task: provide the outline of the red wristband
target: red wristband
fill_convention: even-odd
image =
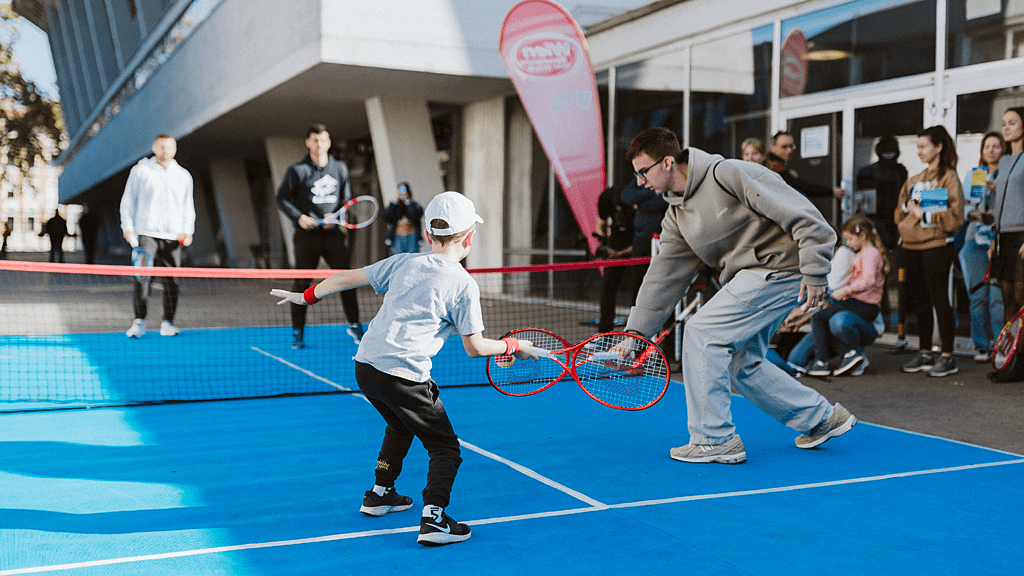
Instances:
[[[505,355],[513,355],[519,351],[519,341],[513,337],[510,336],[502,338],[502,341],[506,343],[507,349],[506,347]]]
[[[303,294],[303,299],[306,305],[311,305],[315,304],[322,299],[315,296],[315,290],[316,284],[306,289]]]

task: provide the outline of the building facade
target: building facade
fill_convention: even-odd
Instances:
[[[148,153],[154,135],[165,131],[179,139],[179,161],[194,174],[199,223],[192,252],[196,265],[287,266],[287,226],[282,227],[272,196],[288,165],[304,156],[303,135],[309,123],[324,122],[331,131],[338,155],[350,164],[355,191],[391,200],[398,181],[409,181],[421,203],[445,189],[457,189],[476,201],[487,226],[470,257],[470,267],[585,259],[585,232],[578,229],[496,52],[501,25],[514,0],[403,0],[389,4],[387,17],[370,1],[298,0],[286,4],[265,0],[15,0],[14,8],[49,34],[63,106],[72,140],[60,159],[60,202],[95,205],[107,222],[109,250],[127,250],[117,235],[116,208],[129,168]],[[1024,103],[1024,0],[662,0],[651,3],[605,0],[603,9],[566,5],[584,26],[599,85],[606,138],[608,183],[620,187],[632,176],[623,152],[634,135],[647,126],[669,126],[686,144],[735,158],[745,137],[767,138],[779,128],[793,132],[799,149],[791,164],[804,179],[848,189],[844,201],[816,200],[825,215],[838,224],[844,214],[874,209],[871,192],[856,188],[856,171],[874,161],[874,144],[883,136],[896,136],[903,163],[912,175],[922,169],[914,147],[918,131],[939,123],[957,137],[962,174],[975,163],[982,133],[999,127],[1004,109]],[[384,256],[382,224],[356,236],[357,264]]]

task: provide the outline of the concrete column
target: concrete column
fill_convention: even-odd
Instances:
[[[289,166],[301,160],[308,152],[303,138],[273,137],[266,137],[264,141],[271,177],[271,184],[275,194]],[[294,227],[291,221],[278,210],[275,203],[267,213],[271,214],[278,213],[280,224],[280,240],[277,240],[274,234],[271,235],[271,251],[273,254],[282,241],[284,245],[288,268],[294,268],[294,250],[293,241]]]
[[[520,249],[527,250],[531,249],[534,233],[534,199],[538,190],[543,190],[544,181],[535,182],[534,143],[534,134],[532,125],[522,106],[517,105],[512,108],[508,123],[508,203],[506,207],[506,216],[508,221],[517,223],[515,232],[507,235],[507,247],[512,250]],[[530,265],[531,259],[528,254],[509,256],[506,264],[510,266]]]
[[[217,158],[210,161],[210,173],[214,196],[218,211],[223,239],[227,254],[227,264],[231,267],[255,267],[256,263],[250,250],[251,246],[259,245],[260,241],[257,230],[256,216],[252,203],[251,194],[243,161],[239,159],[225,158]]]
[[[445,191],[432,128],[429,109],[425,101],[376,96],[365,101],[378,176],[384,207],[396,197],[398,182],[404,181],[409,182],[415,199],[425,207],[434,196]]]
[[[497,267],[503,264],[505,196],[505,97],[496,97],[467,105],[464,110],[463,174],[464,194],[475,202],[478,213],[485,221],[479,228],[473,249],[466,261],[468,267]],[[500,285],[486,287],[481,283],[482,290],[498,290]],[[497,275],[489,275],[488,281],[501,282]]]
[[[203,179],[192,173],[193,179],[193,197],[196,214],[195,231],[192,244],[189,250],[193,258],[193,264],[200,267],[221,266],[221,261],[217,249],[214,223],[210,216],[211,212],[208,200],[210,196],[205,188]]]

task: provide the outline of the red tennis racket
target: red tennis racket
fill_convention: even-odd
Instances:
[[[547,361],[518,360],[513,356],[503,355],[488,359],[487,368],[488,377],[493,386],[504,394],[515,396],[525,396],[540,392],[555,384],[567,375],[571,376],[590,397],[604,405],[621,410],[641,410],[654,405],[663,397],[668,388],[670,373],[667,360],[658,346],[643,337],[620,332],[612,332],[595,335],[573,346],[548,330],[529,328],[512,331],[509,335],[518,339],[529,340]]]

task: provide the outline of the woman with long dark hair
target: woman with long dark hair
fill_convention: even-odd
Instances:
[[[996,233],[992,254],[991,276],[998,279],[1003,298],[1005,323],[1024,306],[1024,162],[1020,162],[1024,151],[1024,108],[1011,108],[1004,113],[1002,134],[1010,149],[1010,155],[1004,156],[999,160],[999,172],[996,182],[996,190],[992,204],[992,211]]]
[[[945,376],[959,371],[952,355],[955,337],[955,316],[949,300],[947,289],[953,256],[953,239],[963,220],[964,195],[956,170],[958,158],[953,139],[943,126],[933,126],[919,132],[917,141],[918,157],[927,166],[922,172],[908,179],[901,190],[895,215],[904,251],[907,290],[915,294],[917,328],[920,344],[920,354],[901,368],[905,372],[928,371],[930,376]],[[932,358],[933,310],[937,317],[941,346],[939,359]]]

